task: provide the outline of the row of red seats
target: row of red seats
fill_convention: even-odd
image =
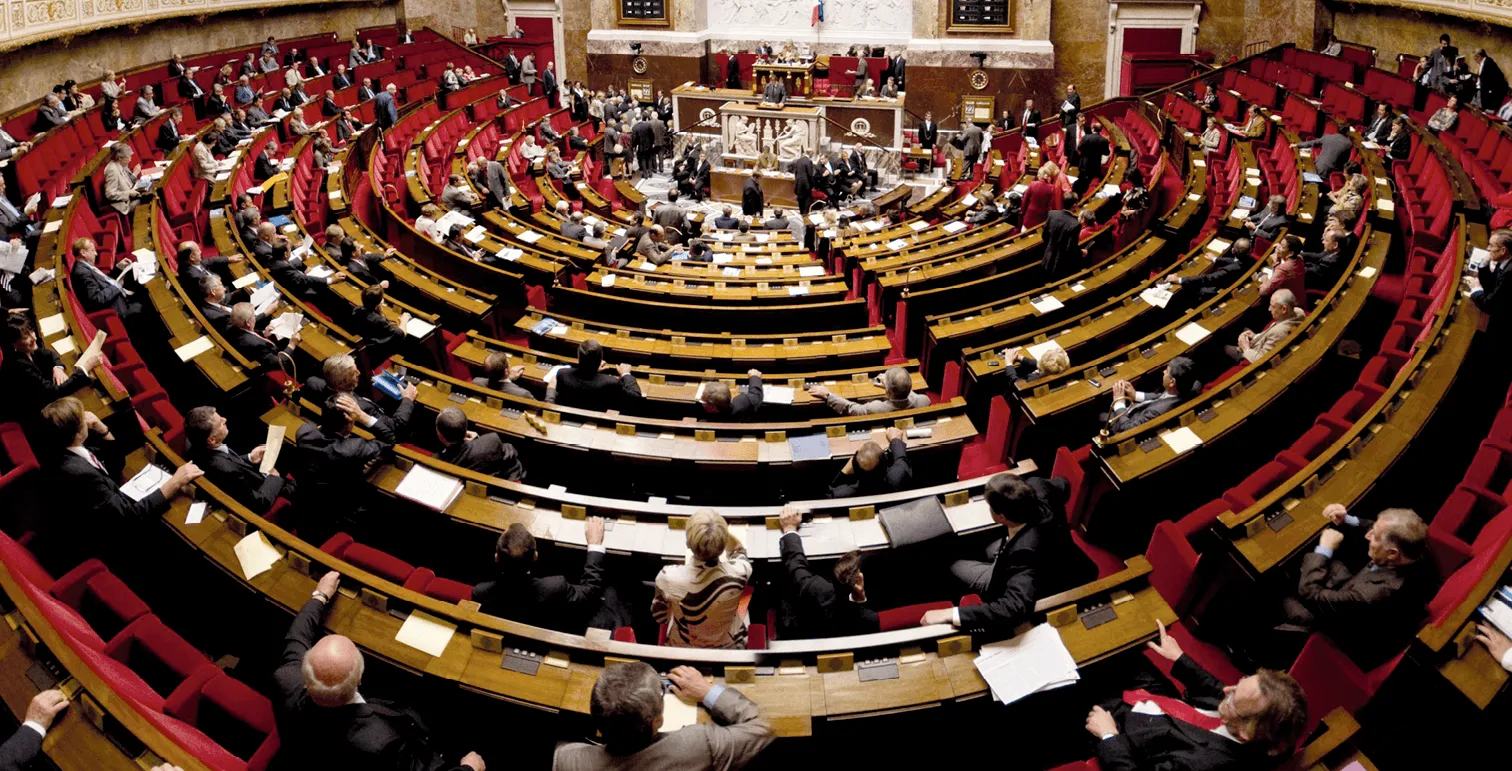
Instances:
[[[1360,64],[1349,58],[1328,56],[1317,52],[1289,47],[1282,51],[1282,61],[1304,71],[1313,73],[1323,79],[1339,82],[1358,82],[1357,74]]]
[[[1458,111],[1458,119],[1452,131],[1439,133],[1438,138],[1456,158],[1467,173],[1482,198],[1492,202],[1512,188],[1512,133],[1505,124],[1495,120],[1484,111],[1462,106]]]
[[[1447,171],[1442,161],[1429,145],[1415,135],[1411,138],[1413,147],[1408,163],[1394,163],[1393,173],[1403,210],[1399,218],[1407,239],[1406,246],[1409,252],[1421,248],[1432,251],[1441,248],[1449,236],[1454,198]]]
[[[1337,118],[1345,119],[1354,124],[1366,123],[1368,99],[1366,95],[1345,85],[1334,82],[1326,82],[1322,91],[1321,107],[1324,112]]]
[[[1310,97],[1315,96],[1318,92],[1316,75],[1285,63],[1271,59],[1258,58],[1252,61],[1249,72],[1260,80],[1274,83],[1284,90]]]
[[[224,672],[151,612],[149,606],[98,560],[89,560],[55,580],[21,543],[0,532],[0,559],[27,597],[78,658],[127,705],[168,738],[210,768],[220,771],[259,771],[268,767],[279,747],[271,700]]]
[[[1189,132],[1200,134],[1205,130],[1206,113],[1194,103],[1174,91],[1168,91],[1163,102],[1163,109],[1177,125]]]
[[[1417,87],[1411,78],[1371,67],[1365,71],[1363,79],[1359,85],[1359,91],[1374,101],[1383,101],[1391,105],[1398,111],[1410,110],[1415,101]]]
[[[1316,137],[1323,122],[1322,112],[1334,113],[1325,102],[1321,109],[1295,94],[1288,93],[1280,113],[1282,127],[1304,139]]]
[[[1257,104],[1267,109],[1275,107],[1279,100],[1279,90],[1275,84],[1236,69],[1225,70],[1222,80],[1225,88],[1238,92],[1240,98],[1249,104]]]
[[[1473,543],[1491,520],[1509,506],[1512,499],[1512,390],[1509,391],[1492,422],[1491,428],[1480,445],[1462,479],[1440,508],[1428,527],[1435,546],[1460,559],[1471,559],[1476,553]]]

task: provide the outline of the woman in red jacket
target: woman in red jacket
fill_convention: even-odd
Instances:
[[[1052,209],[1059,209],[1062,193],[1056,182],[1057,177],[1062,177],[1053,162],[1047,162],[1040,169],[1034,182],[1029,185],[1024,195],[1024,206],[1023,229],[1027,230],[1043,223]]]
[[[1308,309],[1308,303],[1305,288],[1305,266],[1301,257],[1302,239],[1298,236],[1290,234],[1273,245],[1270,256],[1271,276],[1265,280],[1260,289],[1260,296],[1267,298],[1276,290],[1283,288],[1291,290],[1299,302],[1299,308]]]

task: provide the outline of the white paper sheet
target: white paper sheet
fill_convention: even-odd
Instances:
[[[995,699],[1003,703],[1012,703],[1033,693],[1069,684],[1079,679],[1076,664],[1054,627],[1042,623],[1022,635],[1000,642],[984,644],[974,664],[991,689]]]
[[[793,403],[796,392],[795,388],[788,386],[767,385],[763,384],[763,399],[764,403],[789,405]]]
[[[1202,444],[1201,438],[1189,427],[1182,427],[1160,435],[1162,440],[1177,454],[1182,454]]]
[[[1037,313],[1044,314],[1064,307],[1063,303],[1053,296],[1047,295],[1039,299],[1031,301],[1031,305]]]
[[[38,320],[39,327],[44,338],[50,337],[67,329],[65,316],[61,313],[57,313]]]
[[[149,463],[140,470],[133,477],[120,487],[122,493],[133,500],[139,502],[158,489],[172,476],[165,469]]]
[[[1176,331],[1176,337],[1181,341],[1189,345],[1194,345],[1198,342],[1207,337],[1211,332],[1196,322],[1191,322]]]
[[[464,486],[461,480],[435,471],[423,465],[415,464],[395,488],[395,494],[438,511],[444,511],[460,496]]]
[[[436,657],[443,655],[456,630],[456,626],[415,609],[405,620],[395,638],[396,641]]]
[[[249,580],[267,571],[282,558],[279,552],[267,541],[266,536],[257,530],[243,538],[235,545],[234,550],[246,579]]]
[[[193,502],[187,511],[185,525],[194,525],[202,522],[208,509],[207,502]]]
[[[202,336],[194,340],[175,349],[175,352],[181,360],[186,362],[198,355],[211,349],[214,345],[213,341],[207,336]]]

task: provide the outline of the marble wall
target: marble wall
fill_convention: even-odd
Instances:
[[[269,35],[290,39],[324,30],[335,31],[339,37],[350,38],[358,28],[395,23],[400,5],[391,1],[361,4],[275,8],[257,12],[238,11],[201,17],[172,18],[156,22],[102,30],[55,41],[42,42],[0,57],[0,112],[37,100],[56,83],[68,78],[84,81],[99,79],[107,69],[123,70],[168,59],[173,52],[199,53],[257,43]]]
[[[1439,35],[1447,33],[1463,55],[1468,56],[1481,47],[1507,71],[1512,64],[1512,39],[1506,27],[1441,15],[1424,14],[1411,10],[1379,6],[1331,4],[1334,30],[1340,39],[1372,46],[1377,49],[1377,65],[1394,71],[1397,55],[1405,53],[1423,56],[1436,45]]]
[[[709,31],[716,37],[738,36],[777,40],[792,38],[806,39],[816,29],[811,24],[814,0],[707,0],[707,18],[717,20],[717,26]],[[913,31],[913,4],[908,0],[838,0],[825,3],[826,19],[816,28],[819,39],[844,39],[847,43],[869,42],[875,45],[900,44],[909,41]]]

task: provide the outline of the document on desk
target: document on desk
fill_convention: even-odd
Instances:
[[[698,711],[697,706],[683,700],[671,692],[664,694],[664,707],[662,715],[662,724],[659,730],[662,733],[669,733],[697,723]]]
[[[586,521],[581,519],[572,519],[564,517],[553,527],[552,539],[559,543],[586,546]]]
[[[1057,350],[1062,348],[1055,340],[1047,340],[1045,342],[1025,347],[1024,350],[1027,353],[1037,362],[1043,355],[1051,350]]]
[[[984,644],[974,664],[990,688],[994,699],[1005,704],[1012,703],[1034,693],[1070,685],[1080,679],[1075,662],[1055,629],[1048,624],[1040,624],[1022,635],[1000,642]]]
[[[810,556],[831,555],[840,555],[857,547],[849,519],[842,517],[816,517],[800,525],[798,532],[804,546],[805,553]]]
[[[405,331],[407,335],[417,338],[423,338],[428,335],[436,328],[436,325],[424,320],[412,317],[405,326]]]
[[[1042,314],[1050,312],[1065,307],[1058,299],[1051,295],[1045,295],[1030,302],[1031,305],[1037,313]]]
[[[830,459],[831,453],[829,437],[823,433],[790,437],[788,441],[793,462]]]
[[[795,397],[796,389],[789,386],[783,386],[765,385],[763,388],[763,402],[769,404],[774,404],[791,405]]]
[[[801,277],[821,277],[825,275],[825,270],[823,266],[804,266],[799,268],[798,272]]]
[[[1176,337],[1181,341],[1189,345],[1194,345],[1211,334],[1208,330],[1196,322],[1191,322],[1176,331]]]
[[[175,349],[175,352],[181,360],[187,362],[196,356],[209,350],[214,346],[213,341],[207,336],[202,336]]]
[[[851,521],[851,529],[856,548],[863,549],[875,547],[887,546],[890,542],[879,518],[873,517]]]
[[[134,501],[140,502],[153,492],[159,489],[170,476],[169,472],[153,464],[147,464],[139,472],[119,488],[121,492]]]
[[[289,339],[303,327],[304,321],[303,313],[289,312],[281,315],[269,322],[266,328],[267,333],[281,339]]]
[[[438,511],[445,511],[462,493],[464,486],[461,480],[432,470],[425,466],[416,464],[394,490],[396,494]]]
[[[57,313],[52,315],[39,319],[38,324],[44,338],[50,337],[67,329],[65,316],[61,313]]]
[[[245,578],[249,580],[269,570],[282,559],[282,555],[268,542],[265,535],[259,531],[255,531],[242,538],[234,547],[234,552],[237,557]]]
[[[606,522],[604,545],[606,549],[617,551],[634,551],[639,523],[632,519],[619,519]]]
[[[666,526],[662,530],[662,537],[660,546],[658,550],[661,555],[672,557],[681,556],[688,553],[687,536],[687,531]]]
[[[249,272],[232,281],[232,286],[237,289],[242,289],[257,283],[260,279],[259,273]]]
[[[1171,292],[1154,287],[1151,287],[1144,290],[1140,293],[1140,298],[1150,305],[1159,308],[1165,308],[1172,296]]]
[[[958,533],[987,526],[993,523],[990,510],[985,500],[975,500],[959,506],[945,507],[944,512],[953,530]]]
[[[1201,438],[1189,427],[1181,427],[1161,435],[1161,439],[1178,455],[1186,452],[1202,444]]]
[[[964,230],[968,227],[967,223],[960,221],[952,221],[942,226],[942,229],[947,232],[953,234]]]
[[[249,300],[257,314],[266,314],[271,307],[279,300],[279,292],[276,284],[270,282],[261,286],[252,292]]]
[[[442,656],[457,630],[455,625],[441,620],[417,610],[411,612],[396,635],[396,641],[436,657]]]
[[[264,453],[259,466],[260,473],[270,474],[276,466],[277,461],[283,445],[286,432],[286,427],[282,425],[269,425],[264,447]]]

